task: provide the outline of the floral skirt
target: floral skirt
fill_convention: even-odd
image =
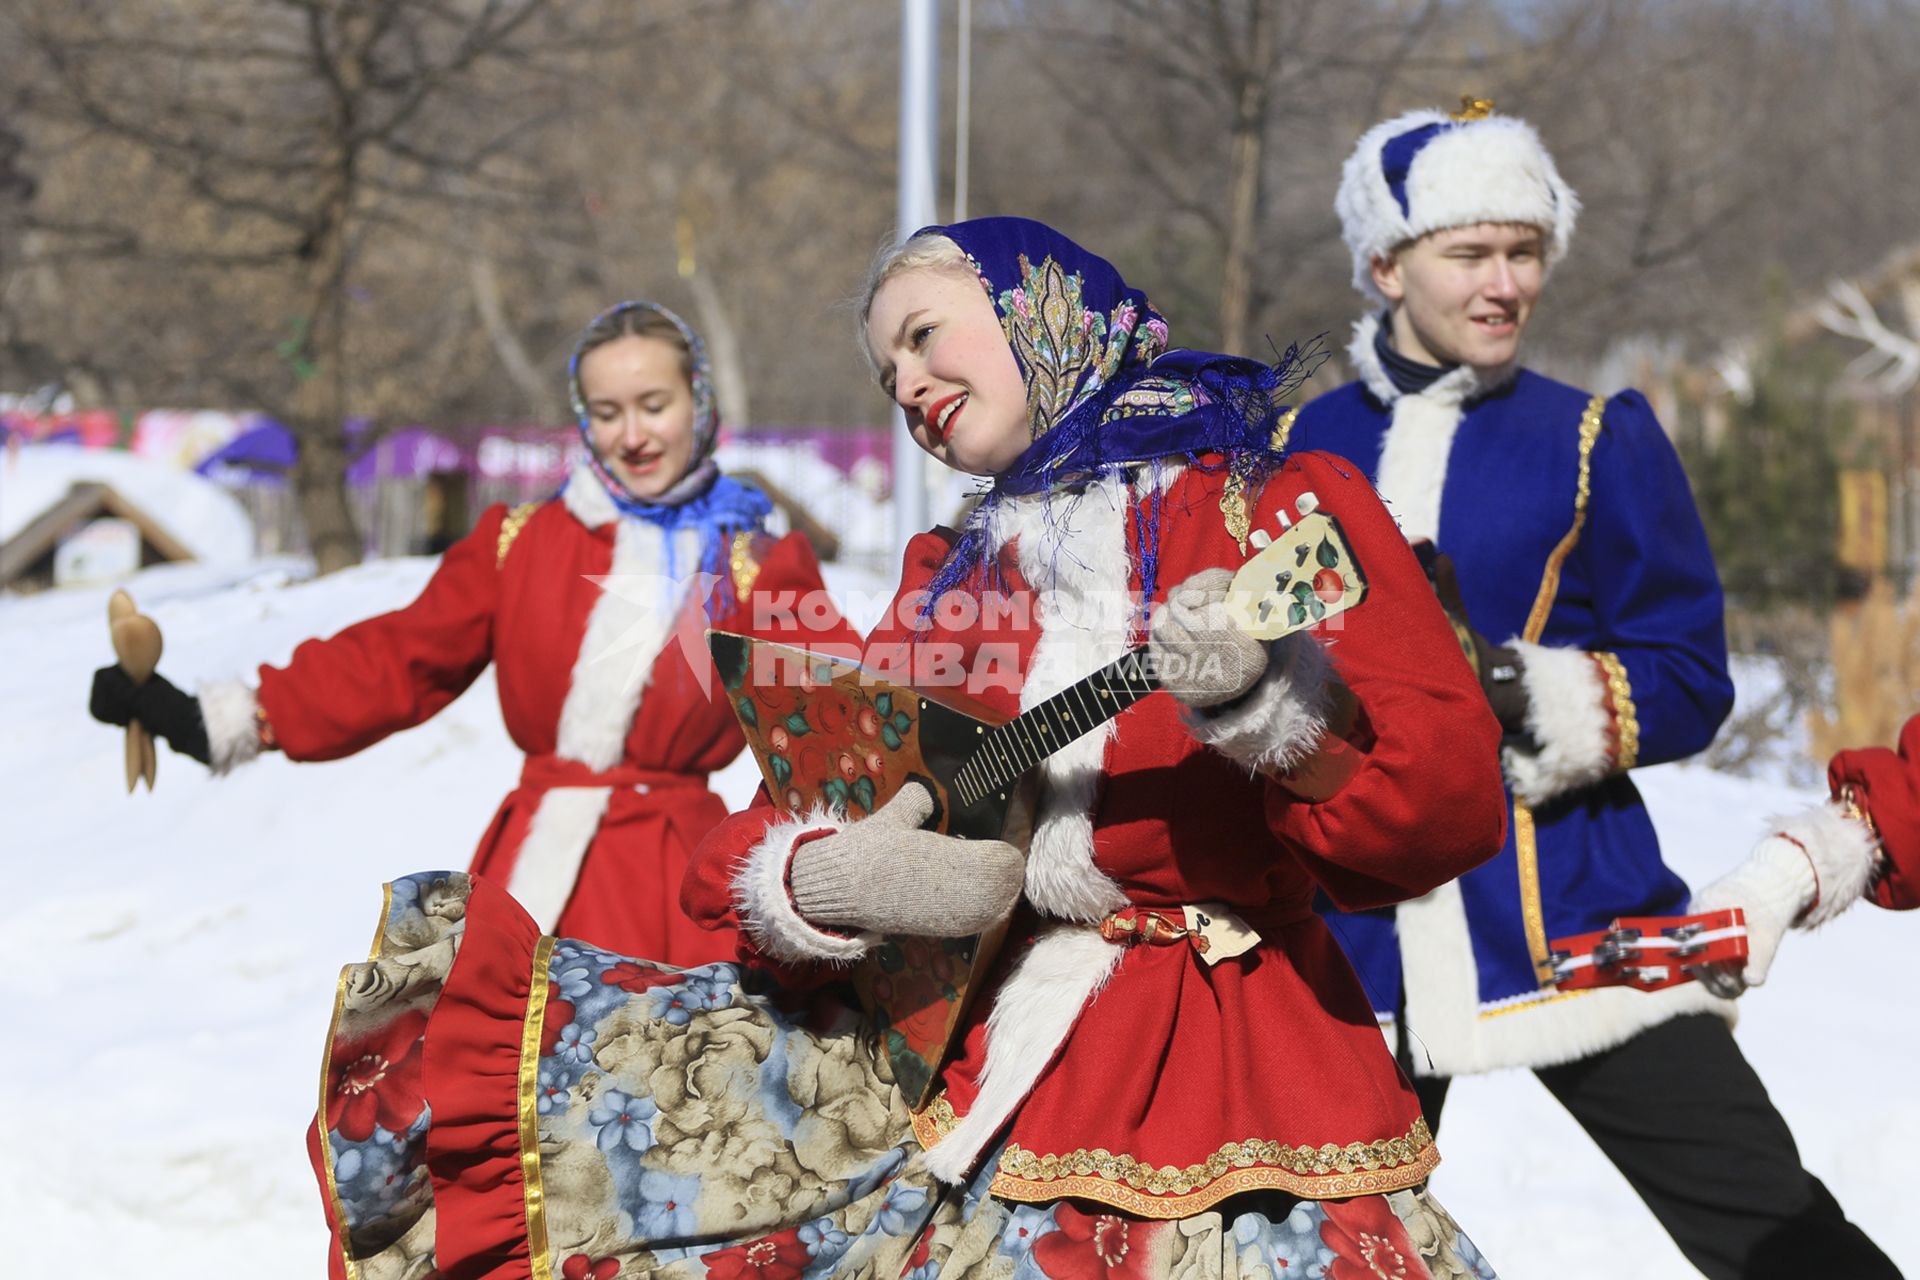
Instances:
[[[885,1057],[844,989],[787,992],[730,963],[677,970],[544,936],[502,890],[462,874],[434,872],[394,881],[372,957],[343,971],[324,1069],[323,1116],[309,1140],[334,1237],[329,1273],[340,1280],[621,1280],[642,1276],[718,1280],[818,1280],[858,1277],[964,1280],[1078,1280],[1082,1277],[1491,1279],[1495,1273],[1424,1188],[1335,1201],[1296,1200],[1270,1192],[1235,1197],[1183,1220],[1145,1220],[1087,1202],[1011,1203],[985,1193],[997,1159],[989,1156],[966,1188],[931,1179]]]

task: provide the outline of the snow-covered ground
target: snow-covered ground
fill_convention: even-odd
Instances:
[[[301,1138],[317,1101],[319,1054],[339,966],[366,954],[383,880],[411,870],[462,866],[519,764],[500,726],[490,673],[434,721],[344,762],[299,767],[271,755],[223,781],[163,750],[157,792],[122,795],[120,737],[85,716],[89,671],[108,659],[104,591],[76,590],[0,602],[0,860],[12,890],[0,898],[0,933],[11,961],[0,970],[0,993],[11,1020],[0,1062],[0,1209],[11,1275],[102,1274],[173,1280],[229,1271],[289,1278],[322,1277],[324,1232]],[[1846,1207],[1907,1269],[1920,1274],[1920,1234],[1905,1216],[1905,1155],[1920,1144],[1920,1110],[1909,1102],[1920,1022],[1898,1016],[1920,920],[1860,909],[1819,935],[1792,938],[1767,987],[1751,996],[1739,1035],[1816,1169]],[[1530,1075],[1460,1081],[1448,1106],[1437,1191],[1507,1277],[1690,1276],[1645,1210]],[[183,687],[285,658],[296,642],[407,601],[431,572],[428,560],[381,562],[312,582],[295,562],[154,568],[130,586],[167,635],[162,671]],[[1801,799],[1755,782],[1671,766],[1641,774],[1674,863],[1697,883],[1743,856],[1767,811]],[[884,602],[883,582],[835,571],[830,584],[854,600]],[[751,789],[751,771],[737,764],[723,782],[734,799]]]

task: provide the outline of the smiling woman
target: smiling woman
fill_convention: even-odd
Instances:
[[[864,313],[863,342],[883,389],[903,409],[910,432],[921,447],[943,463],[970,474],[989,475],[1003,469],[1033,441],[1022,373],[991,303],[970,265],[950,241],[937,237],[930,243],[913,241],[883,257],[873,276]]]
[[[777,811],[765,793],[702,840],[681,892],[696,921],[740,928],[734,961],[678,971],[551,936],[485,880],[434,873],[394,886],[377,956],[344,981],[336,1045],[354,1052],[380,1023],[430,1003],[416,1122],[396,1136],[326,1126],[344,1254],[368,1280],[415,1275],[423,1265],[476,1280],[547,1274],[728,1280],[1050,1280],[1311,1274],[1490,1280],[1493,1272],[1425,1188],[1438,1154],[1349,968],[1309,904],[1315,892],[1367,909],[1423,892],[1492,854],[1504,832],[1494,723],[1416,560],[1370,486],[1338,458],[1289,454],[1275,441],[1290,367],[1173,349],[1162,316],[1106,262],[1039,222],[999,217],[926,230],[875,280],[866,350],[924,449],[993,480],[962,532],[938,528],[910,540],[894,608],[866,646],[869,671],[911,666],[922,689],[963,683],[996,718],[1050,705],[1074,717],[1068,691],[1147,637],[1158,670],[1187,670],[1218,654],[1218,679],[1164,685],[1052,752],[1029,740],[1022,756],[1037,786],[1029,847],[943,832],[933,810],[956,803],[944,784],[903,786],[878,807]],[[1262,642],[1221,617],[1225,584],[1255,538],[1310,514],[1337,521],[1368,581],[1367,602],[1340,622]],[[925,1079],[903,1094],[889,1042],[924,1028],[870,1022],[843,983],[847,964],[934,1007],[947,945],[1001,921],[1008,932]],[[894,750],[932,706],[918,696],[860,711],[822,696],[768,737]],[[842,750],[839,783],[885,767]],[[1309,767],[1325,755],[1350,762],[1335,781]]]
[[[659,501],[688,475],[696,448],[703,454],[711,448],[716,424],[704,371],[696,378],[693,346],[687,331],[667,312],[646,306],[622,306],[603,314],[583,333],[573,361],[572,398],[596,464],[606,477],[639,501]]]
[[[505,728],[527,757],[519,784],[502,802],[473,856],[472,870],[502,882],[542,925],[685,964],[729,954],[727,937],[698,927],[678,909],[678,886],[695,843],[726,811],[706,779],[743,749],[743,736],[696,637],[707,623],[751,631],[757,592],[783,592],[824,601],[818,564],[801,536],[773,539],[761,527],[770,505],[764,495],[719,473],[711,458],[719,426],[701,338],[664,307],[629,301],[596,317],[581,334],[567,372],[584,454],[552,500],[486,510],[472,533],[449,549],[421,596],[406,607],[301,645],[287,665],[260,667],[257,686],[220,681],[192,697],[159,680],[137,685],[117,666],[96,673],[92,710],[111,724],[138,717],[221,774],[272,748],[303,762],[342,758],[434,716],[494,664]],[[829,608],[807,613],[814,636],[852,638]],[[804,643],[797,617],[768,609],[760,617]]]

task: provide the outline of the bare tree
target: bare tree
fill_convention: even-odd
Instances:
[[[540,115],[512,94],[511,76],[564,47],[568,36],[548,0],[458,0],[382,4],[364,0],[147,0],[135,4],[29,0],[19,26],[46,67],[53,90],[43,104],[72,182],[130,170],[142,187],[80,216],[63,211],[39,218],[47,270],[72,262],[165,264],[174,277],[120,297],[153,323],[203,305],[193,376],[183,379],[274,415],[299,443],[292,476],[312,553],[323,572],[357,561],[361,545],[345,495],[349,419],[359,417],[375,432],[398,412],[428,408],[415,389],[470,341],[466,295],[407,294],[448,271],[444,219],[460,204],[495,205],[535,191],[520,149]],[[362,315],[374,305],[404,313],[398,324],[365,326]],[[473,118],[480,94],[488,94],[489,116]]]

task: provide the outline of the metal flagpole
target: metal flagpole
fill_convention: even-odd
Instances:
[[[938,99],[939,0],[902,0],[901,86],[898,147],[897,230],[901,238],[938,220],[935,208]],[[903,413],[896,407],[892,445],[895,545],[904,546],[907,539],[929,527],[925,456],[909,435]]]
[[[951,221],[958,223],[968,218],[968,189],[970,173],[970,108],[971,88],[972,0],[959,0],[956,71],[955,147]]]

